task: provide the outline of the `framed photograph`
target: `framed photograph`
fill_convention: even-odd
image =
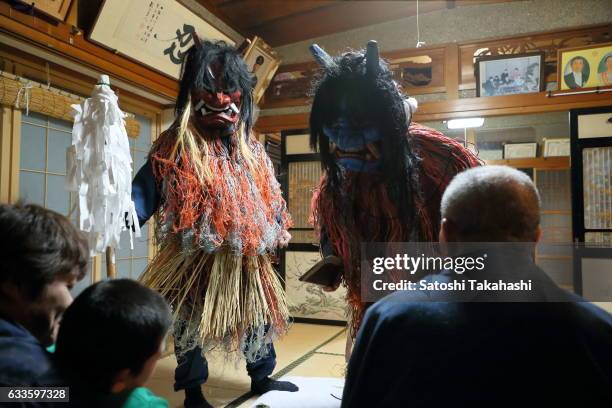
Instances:
[[[445,58],[446,50],[443,48],[431,48],[427,49],[422,49],[412,50],[405,52],[395,52],[392,58],[388,59],[389,67],[393,72],[393,75],[404,89],[409,89],[411,94],[433,93],[445,91]]]
[[[257,82],[254,91],[254,101],[257,102],[260,100],[275,74],[280,64],[280,60],[276,52],[259,37],[255,36],[244,55],[244,59],[248,67],[257,78]]]
[[[235,45],[233,40],[209,23],[175,0],[105,0],[102,6],[90,35],[89,39],[112,50],[151,67],[162,73],[174,78],[178,79],[184,55],[193,44],[192,35],[195,31],[200,39],[223,40],[230,44]]]
[[[537,142],[531,143],[506,143],[504,146],[504,159],[523,158],[535,158],[537,155]]]
[[[272,79],[263,97],[262,104],[267,107],[274,107],[299,106],[308,104],[310,100],[307,95],[314,77],[317,71],[317,67],[302,63],[297,68],[296,65],[286,66],[281,66]]]
[[[72,0],[19,0],[20,2],[32,7],[36,10],[57,20],[64,21],[70,7]]]
[[[503,150],[499,149],[480,149],[478,153],[478,157],[483,160],[502,160],[503,158]]]
[[[570,156],[570,138],[562,138],[548,139],[544,138],[544,149],[543,156],[547,157]]]
[[[591,88],[612,86],[612,43],[605,43],[586,46],[562,49],[558,50],[557,67],[557,79],[560,90],[565,90]]]
[[[545,89],[544,66],[544,52],[504,55],[486,56],[477,58],[475,64],[475,70],[477,89],[477,96],[494,96],[540,92]]]

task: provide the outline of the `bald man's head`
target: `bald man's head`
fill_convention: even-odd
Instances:
[[[441,203],[442,228],[441,239],[448,241],[493,242],[537,242],[540,234],[539,195],[535,186],[529,177],[525,173],[506,166],[483,166],[466,170],[455,177],[444,192]]]

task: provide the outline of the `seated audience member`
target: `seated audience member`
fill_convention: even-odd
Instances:
[[[63,313],[72,301],[70,290],[85,274],[88,260],[87,242],[64,216],[36,205],[19,203],[14,205],[0,203],[0,232],[2,239],[0,254],[2,265],[0,272],[0,386],[35,386],[48,385],[53,373],[50,355],[45,348],[54,343],[59,323]]]
[[[171,324],[171,314],[169,306],[159,294],[132,280],[119,279],[99,282],[89,287],[79,295],[65,313],[58,336],[55,354],[58,370],[70,388],[71,406],[86,407],[151,407],[167,407],[167,401],[155,396],[143,386],[152,373],[165,345],[166,336]]]
[[[366,314],[349,363],[341,407],[384,407],[517,406],[612,406],[612,316],[584,300],[557,287],[534,263],[530,253],[523,251],[495,252],[486,261],[484,271],[465,272],[461,279],[473,279],[480,282],[495,276],[525,275],[540,283],[539,302],[494,302],[490,294],[483,294],[485,303],[473,292],[467,301],[425,301],[430,292],[397,292],[376,303]],[[520,171],[502,166],[487,166],[467,170],[457,175],[446,189],[441,202],[441,242],[454,242],[467,248],[466,242],[534,242],[540,238],[538,193],[530,178]],[[459,278],[449,271],[428,277],[428,281],[450,282]]]

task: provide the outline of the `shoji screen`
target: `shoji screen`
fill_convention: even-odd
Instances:
[[[599,301],[612,301],[612,107],[574,110],[570,112],[570,118],[572,149],[572,156],[573,240],[578,244],[574,258],[574,284],[576,291],[590,300]]]
[[[75,211],[71,211],[75,200],[64,188],[64,182],[66,171],[66,149],[71,143],[72,123],[31,112],[29,115],[22,114],[20,134],[19,181],[19,198],[23,200],[41,205],[68,216],[76,222]],[[130,250],[128,233],[122,237],[122,249],[116,252],[118,277],[137,278],[142,272],[148,261],[149,249],[149,225],[142,229],[142,237],[134,239],[134,250]],[[136,116],[141,128],[137,138],[129,137],[134,168],[136,172],[145,161],[151,144],[152,128],[152,120],[142,116]],[[74,288],[77,293],[92,282],[91,269],[89,274]],[[101,270],[105,272],[105,265],[103,261]]]
[[[319,286],[301,282],[297,279],[320,259],[318,238],[309,222],[311,198],[314,190],[318,185],[322,173],[318,154],[310,149],[308,131],[282,132],[282,183],[289,210],[294,220],[294,226],[291,230],[292,240],[281,258],[282,270],[285,279],[287,295],[290,303],[290,311],[293,317],[298,321],[322,323],[337,323],[342,324],[346,321],[345,312],[346,308],[345,291],[343,287],[332,293],[324,292]]]

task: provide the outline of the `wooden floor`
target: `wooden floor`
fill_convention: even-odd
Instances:
[[[277,365],[273,375],[276,379],[285,376],[322,377],[332,377],[343,378],[346,367],[344,355],[346,340],[346,331],[343,327],[295,323],[285,337],[275,343],[277,358]],[[209,363],[210,376],[203,388],[207,400],[216,407],[250,407],[256,398],[249,395],[250,383],[243,361],[238,365],[227,361],[225,354],[213,353],[207,356]],[[172,354],[160,360],[147,386],[156,394],[168,400],[170,407],[182,407],[184,396],[182,392],[173,392],[174,372],[176,361]]]

